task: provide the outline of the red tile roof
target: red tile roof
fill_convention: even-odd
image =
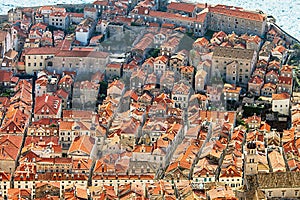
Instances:
[[[151,10],[149,14],[149,16],[154,17],[161,18],[172,19],[181,21],[198,22],[203,22],[201,16],[199,19],[192,17],[185,17],[179,14],[175,14],[166,12],[157,11]]]
[[[293,78],[291,77],[279,76],[278,80],[279,78],[279,84],[286,84],[291,85],[293,80]]]
[[[27,136],[24,144],[26,146],[31,144],[31,143],[43,145],[48,145],[46,144],[52,143],[56,145],[60,144],[58,142],[59,138],[55,136],[39,137],[41,136]]]
[[[16,160],[19,152],[19,150],[21,147],[23,136],[9,135],[1,135],[0,138],[0,151],[1,149],[0,156],[0,160]]]
[[[205,46],[209,44],[209,41],[204,37],[200,37],[202,38],[198,38],[193,44],[193,46],[196,45]]]
[[[59,125],[59,129],[62,130],[72,130],[72,128],[74,124],[74,122],[66,121],[61,121]]]
[[[82,110],[63,110],[63,118],[66,119],[80,119],[82,121],[89,119],[90,119],[93,114],[93,112],[92,111]]]
[[[168,62],[168,58],[165,56],[159,56],[155,58],[154,62],[156,62],[160,61],[166,64]]]
[[[181,2],[171,2],[167,7],[168,10],[182,11],[186,12],[191,13],[193,12],[196,6],[197,5],[189,3]]]
[[[10,82],[13,75],[14,74],[10,71],[2,70],[0,70],[0,82]]]
[[[40,47],[38,48],[26,48],[24,52],[26,56],[27,55],[55,55],[59,50],[58,48],[52,47]]]
[[[121,64],[115,63],[109,63],[111,64],[107,64],[106,68],[112,68],[119,69],[123,66]]]
[[[80,51],[68,50],[70,51],[62,50],[64,51],[60,51],[54,56],[59,57],[88,57],[101,58],[105,58],[109,56],[109,54],[105,52],[88,51]]]
[[[279,94],[272,94],[272,100],[281,100],[290,99],[290,95],[287,93],[281,93]]]
[[[84,18],[84,13],[69,13],[70,17],[73,18]]]
[[[97,5],[108,6],[108,4],[109,6],[108,1],[104,0],[96,0],[98,1],[94,1],[93,4],[93,5]]]
[[[128,91],[124,94],[124,98],[130,96],[130,98],[131,98],[135,101],[137,102],[138,100],[138,96],[135,92],[134,90],[130,90]]]
[[[210,7],[209,6],[209,10],[210,12],[224,15],[231,16],[239,18],[249,19],[250,20],[262,22],[263,21],[267,18],[262,14],[246,11],[238,8],[230,7],[223,5],[216,5],[218,6]]]
[[[62,12],[53,12],[48,16],[55,17],[64,17],[64,18],[68,16],[68,13]]]
[[[61,89],[57,90],[54,94],[61,98],[66,99],[67,99],[69,95],[68,91],[67,93],[64,89]]]
[[[89,136],[85,135],[81,136],[79,136],[74,139],[68,151],[68,154],[77,153],[77,151],[79,151],[87,154],[90,155],[95,144],[95,139]]]
[[[266,88],[270,88],[274,90],[276,90],[277,85],[270,82],[271,83],[268,83],[264,84],[263,89]]]
[[[252,77],[249,81],[249,83],[256,84],[261,84],[265,81],[263,79],[258,76],[256,76]]]
[[[59,97],[46,94],[44,94],[41,96],[36,97],[36,103],[34,109],[34,114],[45,115],[57,115],[59,111],[61,104],[61,100]]]
[[[73,83],[73,79],[70,75],[66,75],[62,77],[58,83],[58,85],[64,84],[71,85]]]
[[[1,128],[1,132],[5,133],[7,132],[11,133],[22,134],[25,128],[25,126],[28,122],[29,116],[25,114],[19,109],[16,109],[12,108],[7,111],[6,116],[2,124]]]
[[[61,120],[59,119],[47,118],[43,118],[37,121],[32,122],[32,125],[37,126],[39,125],[44,126],[48,126],[54,124],[59,124],[57,123]]]

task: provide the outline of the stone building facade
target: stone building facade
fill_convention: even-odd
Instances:
[[[212,77],[221,76],[227,82],[231,84],[235,84],[241,86],[246,86],[248,82],[253,71],[256,60],[256,53],[254,50],[242,49],[226,47],[216,47],[212,57]]]

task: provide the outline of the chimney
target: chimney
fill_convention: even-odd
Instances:
[[[81,167],[81,163],[79,159],[78,166],[77,166],[79,170]]]

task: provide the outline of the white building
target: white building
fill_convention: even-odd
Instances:
[[[83,45],[87,45],[88,43],[89,38],[90,38],[92,33],[94,29],[94,20],[92,18],[89,18],[85,19],[77,26],[75,34],[76,34],[76,40],[80,41]]]
[[[290,99],[290,95],[287,93],[282,93],[280,94],[272,94],[272,110],[273,112],[277,112],[284,115],[289,115],[291,103]]]

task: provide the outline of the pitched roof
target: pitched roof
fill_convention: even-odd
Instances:
[[[55,55],[59,50],[58,48],[52,47],[40,47],[38,48],[25,48],[24,52],[26,56],[27,55]]]
[[[234,17],[246,19],[250,20],[255,21],[263,22],[266,18],[266,16],[265,15],[253,12],[246,11],[242,9],[234,7],[222,5],[215,5],[217,6],[209,7],[209,10],[210,12],[220,14]]]
[[[77,153],[75,152],[80,151],[89,155],[91,154],[93,147],[94,146],[96,141],[95,140],[94,138],[86,135],[82,135],[77,137],[73,140],[71,145],[68,151],[68,154]]]
[[[0,82],[10,82],[13,75],[12,71],[0,70]]]
[[[62,130],[72,130],[72,128],[74,124],[74,122],[66,121],[61,121],[59,125],[59,129]]]
[[[279,94],[272,94],[272,100],[283,100],[290,99],[290,95],[287,93],[281,93]]]
[[[274,90],[276,90],[277,85],[270,82],[271,83],[268,83],[264,84],[263,88],[261,89],[270,88]]]
[[[174,94],[184,94],[186,95],[190,93],[190,91],[191,87],[187,84],[183,82],[178,82],[174,84],[172,92]]]
[[[44,94],[41,96],[36,97],[36,103],[34,109],[34,114],[39,114],[46,115],[44,114],[51,115],[57,115],[60,109],[61,104],[61,100],[59,97],[51,95],[45,94]]]
[[[68,91],[67,93],[64,89],[61,89],[57,90],[54,94],[61,98],[66,99],[67,99],[69,95]]]
[[[104,52],[88,51],[68,50],[64,50],[62,51],[58,51],[55,56],[58,57],[85,57],[102,58],[106,58],[110,55],[108,53]]]
[[[254,54],[254,50],[248,49],[233,48],[229,47],[224,47],[218,46],[218,48],[217,46],[213,52],[213,57],[222,57],[234,59],[242,59],[249,60],[253,58]]]
[[[280,76],[279,75],[278,81],[279,79],[279,84],[286,84],[291,85],[293,81],[293,78],[292,77]]]
[[[197,5],[189,3],[181,2],[171,2],[167,7],[168,10],[172,10],[181,11],[192,13],[194,10],[196,6]]]
[[[28,122],[29,116],[24,113],[19,109],[15,109],[10,107],[11,109],[8,110],[6,114],[6,116],[2,124],[1,129],[2,132],[6,132],[9,131],[9,133],[13,133],[13,132],[18,134],[23,133],[26,123]]]
[[[64,76],[63,76],[58,83],[58,85],[65,84],[72,84],[73,82],[73,78],[68,74]]]
[[[108,89],[114,87],[116,87],[122,90],[124,89],[125,85],[122,81],[118,80],[114,80],[113,82],[108,85]]]
[[[202,38],[199,38],[192,44],[195,45],[205,46],[209,44],[209,41],[204,37],[200,37]]]
[[[0,160],[16,160],[19,152],[19,150],[21,147],[23,136],[9,135],[1,135],[0,138],[0,147],[1,151],[0,156]]]
[[[199,22],[203,22],[203,18],[198,18],[200,19],[193,17],[185,17],[179,14],[175,14],[171,13],[158,11],[150,10],[149,15],[149,16],[153,17],[162,18],[172,19],[182,21]]]
[[[252,77],[249,81],[249,83],[256,84],[262,84],[264,82],[263,79],[258,76],[256,76]]]
[[[92,111],[82,110],[63,110],[63,118],[66,119],[80,119],[82,121],[87,120],[92,118],[90,117],[94,114],[93,113]]]

